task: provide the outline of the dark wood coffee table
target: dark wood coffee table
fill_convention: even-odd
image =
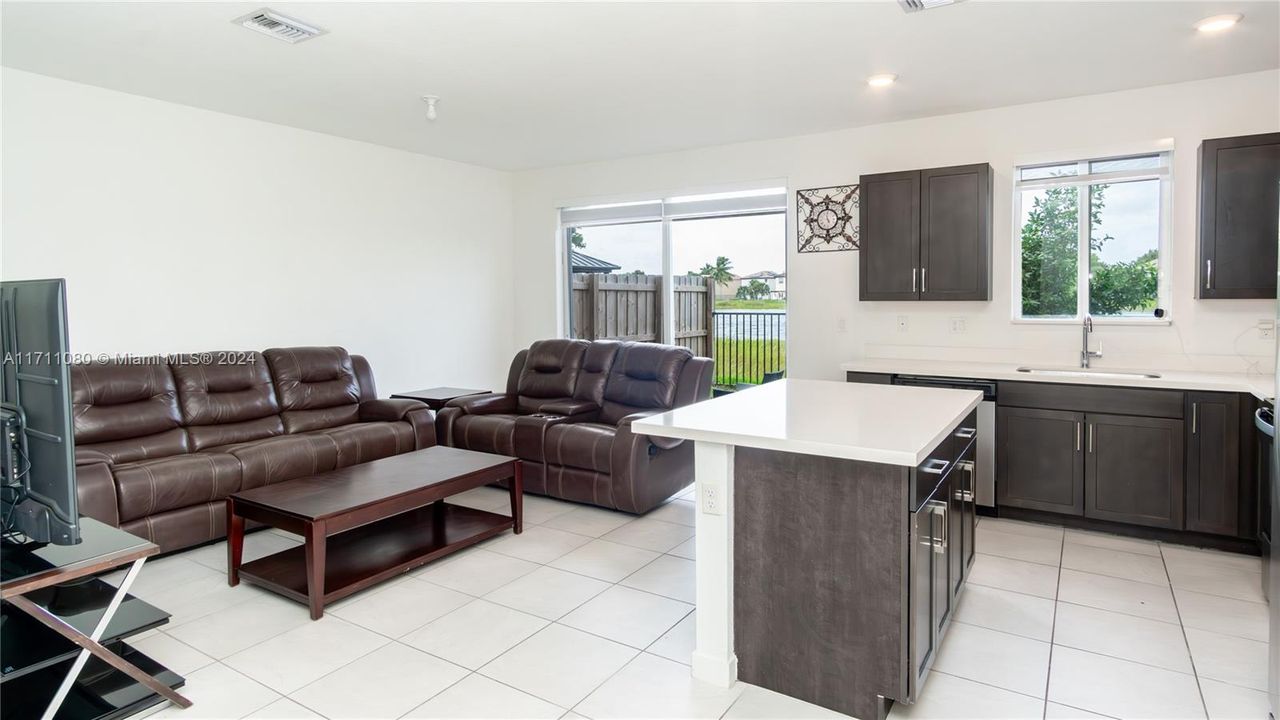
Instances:
[[[510,529],[522,533],[522,478],[520,464],[515,458],[438,446],[312,476],[235,493],[227,499],[228,581],[233,587],[242,579],[308,605],[312,620],[321,618],[325,605]],[[304,536],[305,544],[242,565],[244,520],[252,520]],[[446,497],[510,477],[511,516],[445,503]]]

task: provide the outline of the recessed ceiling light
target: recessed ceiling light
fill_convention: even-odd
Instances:
[[[1194,25],[1199,32],[1209,33],[1218,32],[1231,28],[1242,20],[1242,14],[1223,14],[1202,19]]]
[[[868,77],[867,84],[872,87],[886,87],[891,85],[896,81],[897,77],[896,74],[887,73],[883,74],[879,74]]]

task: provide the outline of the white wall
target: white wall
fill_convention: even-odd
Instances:
[[[857,252],[796,255],[794,217],[788,221],[789,370],[794,376],[839,379],[839,362],[856,356],[992,360],[1073,364],[1079,355],[1079,328],[1011,324],[1012,168],[1026,157],[1051,155],[1069,161],[1091,153],[1150,147],[1162,139],[1173,138],[1174,174],[1171,324],[1157,327],[1098,327],[1096,336],[1104,340],[1106,356],[1097,366],[1229,370],[1270,369],[1273,344],[1259,339],[1254,324],[1274,316],[1274,301],[1195,301],[1196,154],[1200,139],[1280,130],[1280,71],[1268,72],[865,127],[834,132],[522,173],[516,176],[516,275],[516,345],[561,332],[557,208],[593,202],[728,188],[755,180],[786,178],[790,190],[855,182],[859,174],[983,162],[994,167],[994,277],[990,303],[857,302]],[[965,316],[967,333],[949,334],[949,317]],[[896,331],[896,316],[908,315],[908,331]]]
[[[2,278],[66,277],[71,345],[75,352],[154,353],[337,343],[370,358],[381,394],[433,385],[500,387],[512,350],[511,291],[512,178],[509,174],[7,69],[3,73],[3,195]]]

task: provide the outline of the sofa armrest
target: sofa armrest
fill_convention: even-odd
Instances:
[[[75,447],[75,465],[78,467],[84,465],[89,465],[101,463],[111,467],[114,463],[110,455],[100,451],[88,448],[80,447]]]
[[[119,527],[118,499],[110,462],[80,462],[82,450],[77,449],[77,464],[75,470],[78,513],[93,518],[114,527]]]
[[[649,443],[663,450],[670,450],[682,444],[685,440],[678,438],[672,438],[653,436],[642,433],[635,433],[630,426],[636,420],[666,412],[665,408],[649,410],[636,412],[623,417],[618,422],[618,427],[620,431],[647,439]]]
[[[564,399],[546,403],[538,408],[538,412],[542,414],[564,416],[571,418],[570,422],[590,422],[598,415],[600,408],[596,403],[589,400],[571,399]]]
[[[361,422],[394,421],[406,419],[409,413],[415,410],[429,409],[426,404],[416,400],[404,399],[374,399],[360,402],[358,408],[358,417]]]
[[[503,393],[489,393],[485,394],[467,396],[456,398],[447,403],[446,408],[456,408],[467,414],[481,414],[512,413],[517,411],[517,400],[515,395]]]

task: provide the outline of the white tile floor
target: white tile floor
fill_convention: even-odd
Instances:
[[[322,621],[309,622],[305,607],[250,586],[226,587],[222,543],[150,562],[135,585],[136,593],[175,615],[172,623],[137,640],[138,647],[187,677],[192,709],[162,708],[161,716],[288,718],[839,718],[838,714],[750,685],[723,690],[692,680],[687,666],[694,642],[693,505],[686,494],[642,518],[536,497],[526,498],[530,522],[522,537],[505,536],[331,606]],[[983,517],[977,530],[980,556],[919,704],[894,707],[893,718],[1266,718],[1266,612],[1259,589],[1260,563],[1254,558]],[[298,539],[272,530],[247,538],[246,559],[276,551]],[[500,511],[507,503],[505,492],[487,488],[465,494],[464,503]]]

